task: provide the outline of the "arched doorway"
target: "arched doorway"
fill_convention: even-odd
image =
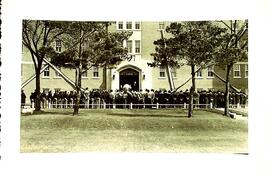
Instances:
[[[126,84],[130,85],[132,89],[133,90],[134,90],[138,91],[139,89],[139,72],[133,69],[129,68],[122,70],[119,75],[120,75],[119,78],[119,87],[120,89]]]

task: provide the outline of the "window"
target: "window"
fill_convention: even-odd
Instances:
[[[197,71],[196,76],[198,78],[202,78],[202,69],[201,68]],[[198,69],[198,68],[197,67],[197,69]]]
[[[239,64],[235,64],[233,67],[233,69],[234,75],[233,73],[234,77],[235,78],[240,78],[241,77],[240,70],[240,65]]]
[[[82,73],[82,77],[85,78],[89,77],[88,76],[88,75],[87,71],[86,71]]]
[[[44,70],[43,75],[43,77],[49,77],[50,75],[50,71],[49,66]]]
[[[160,22],[159,24],[159,28],[157,29],[161,30],[164,30],[165,28],[165,23],[164,22]]]
[[[56,70],[55,73],[55,77],[60,77],[60,75]],[[61,71],[61,67],[57,66],[55,67],[59,68],[57,69]]]
[[[99,76],[99,68],[97,67],[93,67],[93,76],[94,78],[98,78]]]
[[[209,78],[213,78],[214,77],[213,70],[214,72],[214,67],[213,66],[209,66],[207,70],[207,77]]]
[[[123,22],[118,22],[118,29],[123,29]]]
[[[248,78],[248,64],[246,64],[245,67],[245,78]]]
[[[61,45],[62,47],[61,40],[60,39],[56,39],[55,44],[55,48],[56,52],[61,52]]]
[[[132,22],[126,22],[126,29],[132,29]]]
[[[129,40],[127,42],[128,53],[132,53],[132,42],[133,41]]]
[[[135,29],[140,29],[140,22],[135,22]]]
[[[165,78],[165,71],[164,67],[160,67],[160,72],[159,77],[161,78]]]
[[[177,76],[177,70],[174,66],[174,68],[171,68],[171,74],[173,78],[176,78]]]
[[[141,52],[140,49],[140,40],[135,40],[135,53],[140,53]]]

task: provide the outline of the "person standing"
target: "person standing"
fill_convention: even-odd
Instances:
[[[22,108],[25,104],[26,100],[26,96],[23,89],[22,91],[21,89],[21,106]]]
[[[87,86],[84,92],[84,97],[85,103],[84,101],[85,105],[85,108],[89,108],[89,104],[90,94],[90,90],[89,92],[88,88]]]

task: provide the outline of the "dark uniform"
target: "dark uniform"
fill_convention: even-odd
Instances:
[[[179,104],[184,104],[185,100],[185,96],[183,92],[181,91],[183,90],[181,90],[178,95],[178,100]]]
[[[23,90],[21,90],[21,106],[24,106],[26,101],[26,96]]]
[[[189,90],[187,88],[186,91],[184,93],[185,99],[185,103],[188,104],[189,104],[190,96]]]

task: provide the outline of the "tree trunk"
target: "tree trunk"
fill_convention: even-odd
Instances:
[[[225,102],[224,115],[229,117],[229,99],[230,83],[230,76],[229,78],[230,74],[230,71],[232,66],[231,65],[227,65],[226,68],[226,80],[225,85],[226,83],[225,92]]]
[[[190,96],[188,114],[188,118],[192,117],[193,115],[193,96],[195,89],[195,65],[191,65],[191,69],[192,81],[192,85],[190,91]]]
[[[37,112],[41,110],[41,106],[40,91],[40,69],[37,68],[36,71],[36,88],[35,93],[36,95],[35,100],[34,104],[35,102],[35,111]]]
[[[79,113],[80,104],[81,92],[81,83],[82,69],[82,65],[80,64],[81,65],[77,68],[76,69],[76,77],[75,81],[76,87],[76,100],[75,102],[73,115],[78,115]]]
[[[107,68],[106,64],[103,68],[103,89],[106,90],[107,88]]]
[[[166,70],[169,83],[170,89],[172,92],[175,88],[172,76],[170,67],[167,65],[166,66]]]

